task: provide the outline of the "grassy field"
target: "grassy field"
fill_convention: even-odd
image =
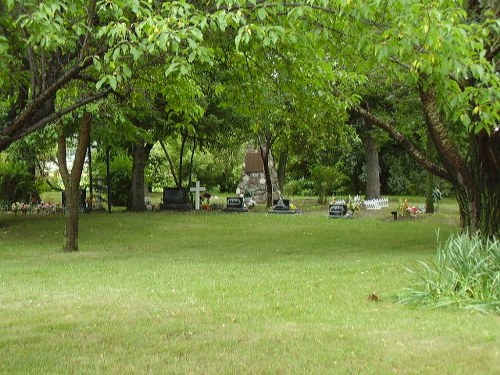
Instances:
[[[500,321],[498,317],[450,309],[412,308],[395,304],[393,296],[410,281],[403,267],[413,267],[418,260],[432,260],[435,253],[437,228],[443,239],[458,228],[456,207],[451,201],[443,203],[438,214],[409,221],[391,221],[390,209],[365,213],[353,220],[335,220],[326,218],[326,209],[296,200],[304,215],[269,215],[262,209],[247,214],[197,213],[95,213],[82,215],[80,222],[80,252],[62,253],[63,217],[58,215],[26,215],[0,214],[0,374],[11,374],[500,374]],[[367,299],[373,292],[381,299],[377,303]]]

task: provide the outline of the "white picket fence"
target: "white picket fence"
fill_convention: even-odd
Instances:
[[[364,206],[367,210],[377,210],[383,208],[385,208],[389,206],[389,202],[388,198],[378,198],[380,199],[363,200],[362,202]],[[336,199],[333,204],[340,205],[344,205],[346,204],[346,200],[344,199]],[[352,199],[356,202],[359,203],[361,202],[361,197],[357,196]]]
[[[387,207],[389,206],[389,202],[388,198],[380,198],[378,199],[364,200],[364,204],[367,210],[376,210]]]

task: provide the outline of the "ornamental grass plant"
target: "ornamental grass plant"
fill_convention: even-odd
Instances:
[[[438,240],[437,257],[436,262],[420,262],[420,270],[408,270],[414,278],[413,286],[404,289],[398,297],[400,302],[404,304],[427,304],[437,307],[454,305],[464,308],[490,313],[500,314],[500,241],[495,238],[484,239],[477,234],[462,233],[450,236],[443,246]]]

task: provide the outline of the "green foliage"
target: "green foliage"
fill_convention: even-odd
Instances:
[[[381,7],[378,0],[364,1],[361,6],[353,6],[351,13],[355,19],[367,25],[366,19],[378,20],[372,24],[372,32],[365,31],[365,35],[359,39],[359,48],[376,56],[383,65],[386,73],[413,87],[419,81],[426,88],[433,87],[439,96],[441,109],[451,122],[459,123],[462,131],[472,130],[477,132],[483,129],[490,131],[495,128],[500,120],[500,78],[496,72],[495,59],[490,56],[490,46],[495,45],[500,29],[499,21],[490,11],[484,10],[478,15],[466,11],[467,4],[458,1],[440,0],[427,5],[421,2],[411,2],[396,0],[388,2],[385,7]],[[486,4],[477,8],[486,8]]]
[[[387,179],[385,182],[386,194],[395,195],[414,195],[418,196],[424,194],[425,190],[426,172],[411,158],[405,153],[396,150],[386,149],[388,152],[382,155],[381,162],[381,167]]]
[[[404,304],[428,304],[436,307],[451,306],[458,306],[462,308],[500,314],[500,241],[496,239],[485,239],[477,234],[471,235],[465,233],[452,236],[447,240],[444,246],[438,245],[436,263],[430,263],[420,262],[421,267],[419,271],[408,270],[414,277],[414,285],[403,290],[398,297],[399,301]]]
[[[318,195],[318,203],[326,203],[327,197],[340,192],[336,189],[339,189],[346,180],[346,176],[341,172],[338,166],[323,166],[319,165],[311,168],[311,178],[313,182],[314,186],[315,194]]]
[[[110,176],[111,182],[110,186],[111,194],[111,199],[110,201],[113,206],[127,206],[131,198],[132,163],[132,159],[123,152],[119,152],[113,157],[112,155],[110,162]],[[94,177],[106,184],[106,166],[104,161],[96,160],[94,166],[96,173]]]
[[[221,150],[219,153],[213,153],[206,151],[197,155],[194,160],[193,171],[193,175],[205,185],[212,192],[234,192],[238,184],[241,172],[241,164],[243,159],[239,152],[235,155],[228,151]]]
[[[35,191],[34,182],[25,164],[21,163],[4,162],[0,161],[0,202],[6,202],[10,203],[23,201],[27,203],[29,202]]]
[[[284,196],[290,196],[294,195],[299,196],[311,196],[315,195],[314,189],[314,185],[312,181],[303,178],[292,180],[287,182],[284,187]]]
[[[173,186],[175,185],[169,169],[164,155],[162,155],[158,149],[154,147],[148,159],[147,165],[145,171],[145,177],[148,186],[151,191],[162,191],[163,187]]]

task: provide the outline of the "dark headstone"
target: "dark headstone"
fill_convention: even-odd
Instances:
[[[248,210],[244,203],[244,198],[242,197],[228,197],[227,199],[225,212],[247,212]]]
[[[290,200],[288,199],[281,199],[282,204],[280,204],[280,199],[277,199],[273,200],[273,206],[280,208],[284,207],[285,208],[289,210],[290,208]]]
[[[332,218],[338,218],[345,217],[347,213],[347,205],[343,204],[330,204],[329,207],[329,217]]]
[[[190,210],[192,207],[192,203],[190,199],[189,190],[185,188],[171,188],[165,187],[163,190],[163,202],[160,207],[161,209],[184,210]]]
[[[80,208],[86,208],[87,203],[86,200],[86,189],[81,189],[80,192]],[[66,205],[66,196],[65,191],[62,191],[61,201],[62,203],[62,207],[65,207]]]
[[[288,199],[280,199],[278,200],[273,200],[273,204],[272,208],[268,211],[268,213],[277,214],[296,214],[298,210],[292,210],[290,206],[290,200]]]

